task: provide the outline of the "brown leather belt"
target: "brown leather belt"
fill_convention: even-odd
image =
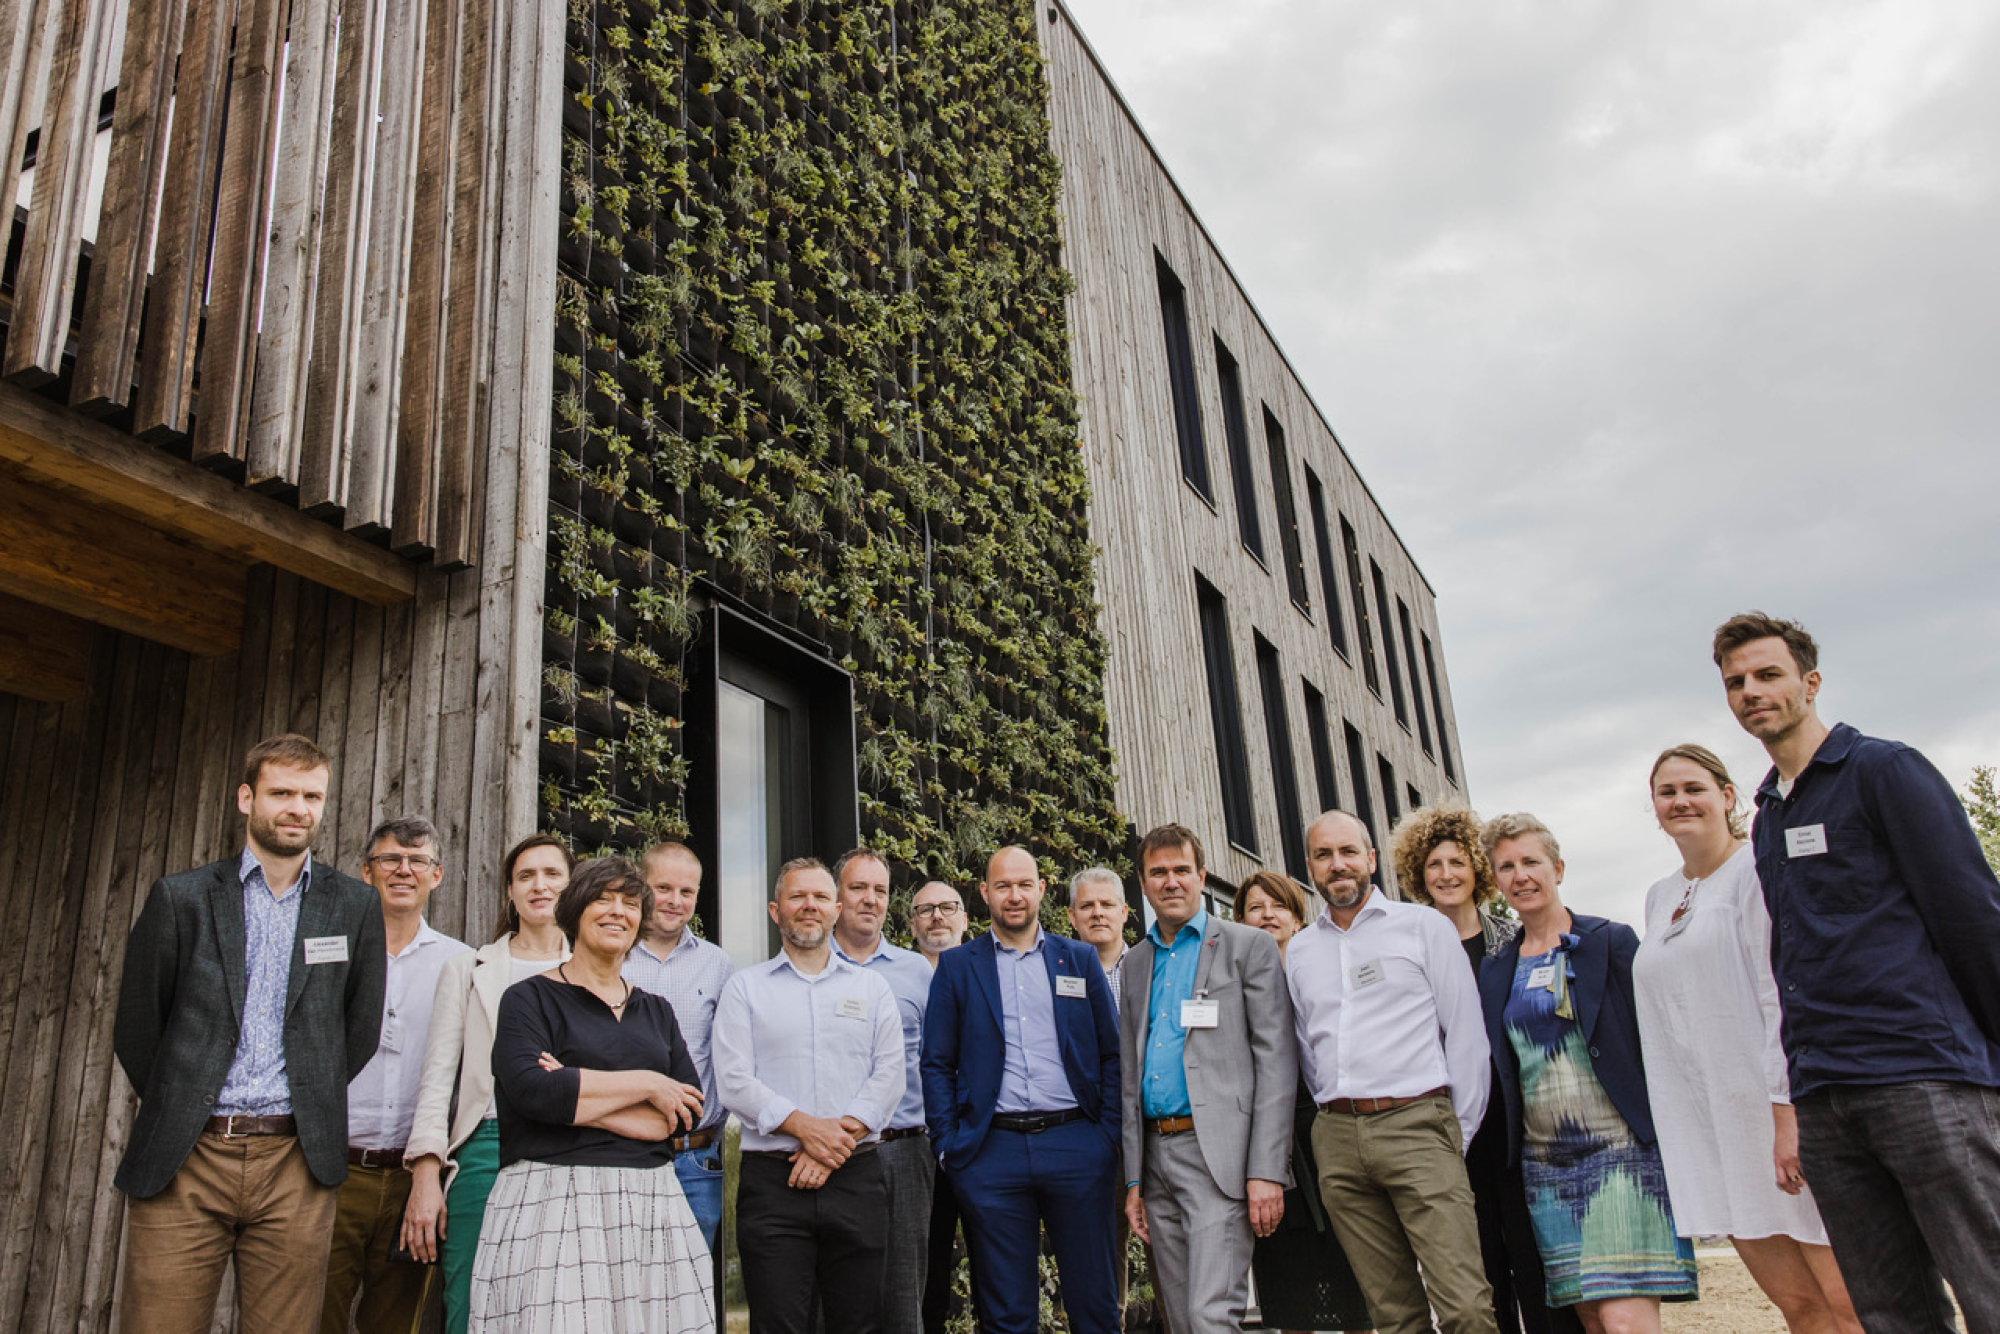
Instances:
[[[708,1148],[717,1141],[717,1127],[710,1127],[681,1135],[670,1137],[668,1143],[670,1150],[676,1154]]]
[[[1417,1095],[1396,1097],[1355,1098],[1338,1098],[1318,1105],[1322,1111],[1352,1115],[1368,1115],[1406,1106],[1435,1097],[1449,1095],[1449,1086],[1440,1086]]]
[[[884,1144],[910,1137],[927,1134],[927,1129],[924,1125],[900,1128],[886,1129],[880,1133],[879,1142]]]
[[[405,1148],[366,1148],[349,1146],[347,1156],[349,1165],[367,1168],[400,1168],[403,1164]]]
[[[259,1136],[297,1136],[297,1124],[293,1115],[266,1116],[231,1115],[210,1117],[205,1124],[205,1132],[220,1134],[227,1138]]]
[[[1145,1127],[1148,1132],[1164,1136],[1176,1135],[1192,1131],[1195,1125],[1193,1116],[1187,1115],[1146,1120]]]

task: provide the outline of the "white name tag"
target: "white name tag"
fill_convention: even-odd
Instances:
[[[1829,849],[1823,823],[1786,829],[1785,833],[1788,856],[1795,857],[1824,854]]]
[[[1086,980],[1081,977],[1060,975],[1055,978],[1056,994],[1061,997],[1083,998],[1087,996]]]
[[[393,1054],[399,1054],[401,1049],[400,1040],[400,1025],[393,1015],[386,1016],[382,1025],[378,1044],[381,1051]]]
[[[838,1017],[854,1019],[865,1019],[867,1015],[867,1006],[862,998],[849,996],[839,999],[836,1003],[835,1012]]]
[[[1210,999],[1191,999],[1182,1001],[1180,1019],[1182,1029],[1215,1029],[1219,1023],[1219,1001]]]
[[[1527,989],[1547,989],[1551,988],[1555,975],[1555,966],[1551,964],[1545,964],[1532,969],[1529,974],[1527,985]]]
[[[1355,966],[1350,972],[1350,978],[1353,986],[1358,989],[1373,985],[1382,981],[1386,975],[1385,970],[1380,960],[1371,960]]]
[[[349,961],[348,943],[345,936],[306,938],[303,945],[305,963],[309,965]]]

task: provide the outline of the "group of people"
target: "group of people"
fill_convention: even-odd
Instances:
[[[1402,899],[1376,886],[1377,852],[1362,820],[1329,810],[1305,831],[1310,889],[1271,871],[1248,877],[1221,913],[1196,832],[1169,822],[1139,839],[1136,869],[1151,921],[1130,948],[1124,880],[1099,866],[1069,882],[1069,938],[1042,929],[1045,878],[1026,847],[995,850],[978,887],[991,925],[972,940],[959,891],[933,880],[911,896],[911,950],[886,940],[892,868],[872,849],[780,867],[768,903],[779,950],[745,969],[694,929],[703,866],[678,842],[578,863],[559,839],[536,834],[507,852],[499,938],[475,950],[430,928],[423,910],[443,877],[440,834],[418,817],[374,829],[359,883],[311,858],[330,766],[311,740],[281,735],[251,750],[237,799],[247,830],[241,855],[156,883],[128,940],[114,1046],[141,1100],[116,1181],[129,1200],[121,1319],[126,1330],[206,1331],[232,1258],[245,1331],[413,1330],[438,1282],[448,1331],[705,1331],[715,1328],[725,1119],[741,1127],[735,1235],[753,1334],[939,1334],[961,1227],[970,1261],[973,1314],[985,1334],[1035,1334],[1042,1321],[1041,1255],[1053,1256],[1071,1330],[1107,1334],[1122,1326],[1127,1233],[1145,1243],[1164,1326],[1174,1334],[1236,1331],[1255,1292],[1267,1325],[1391,1331],[1658,1330],[1660,1301],[1696,1297],[1693,1237],[1727,1236],[1794,1332],[1954,1329],[1947,1279],[1973,1334],[2000,1330],[2000,889],[1949,786],[1914,750],[1819,722],[1817,648],[1799,626],[1750,613],[1723,625],[1713,647],[1732,711],[1773,757],[1747,840],[1729,774],[1702,746],[1669,747],[1649,774],[1654,813],[1682,860],[1648,895],[1646,933],[1565,908],[1559,842],[1535,817],[1427,807],[1397,825],[1390,850]],[[1348,1288],[1361,1300],[1334,1314],[1324,1293]]]

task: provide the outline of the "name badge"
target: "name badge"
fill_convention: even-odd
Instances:
[[[1182,1002],[1180,1020],[1183,1029],[1215,1029],[1219,1023],[1219,1001],[1211,999],[1190,999]]]
[[[1546,964],[1534,968],[1530,971],[1527,982],[1527,989],[1552,989],[1555,973],[1555,964]]]
[[[392,1054],[400,1054],[400,1025],[393,1014],[386,1016],[381,1028],[378,1044],[381,1051]]]
[[[1386,974],[1380,959],[1360,963],[1350,970],[1350,979],[1356,990],[1367,987],[1383,981]]]
[[[312,965],[326,963],[340,963],[349,961],[348,942],[345,936],[306,938],[303,944],[305,964]]]
[[[1788,856],[1797,857],[1823,854],[1829,850],[1823,823],[1786,829],[1785,833]]]
[[[1056,994],[1061,997],[1083,998],[1087,996],[1086,981],[1083,977],[1060,975],[1055,978]]]
[[[867,1007],[863,998],[850,996],[841,998],[836,1003],[835,1012],[838,1017],[854,1019],[865,1019],[867,1015]]]

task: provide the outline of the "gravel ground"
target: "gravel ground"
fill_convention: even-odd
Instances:
[[[1700,1301],[1685,1303],[1666,1303],[1661,1307],[1665,1334],[1786,1334],[1786,1326],[1780,1314],[1758,1288],[1732,1248],[1712,1250],[1705,1247],[1698,1251]]]

